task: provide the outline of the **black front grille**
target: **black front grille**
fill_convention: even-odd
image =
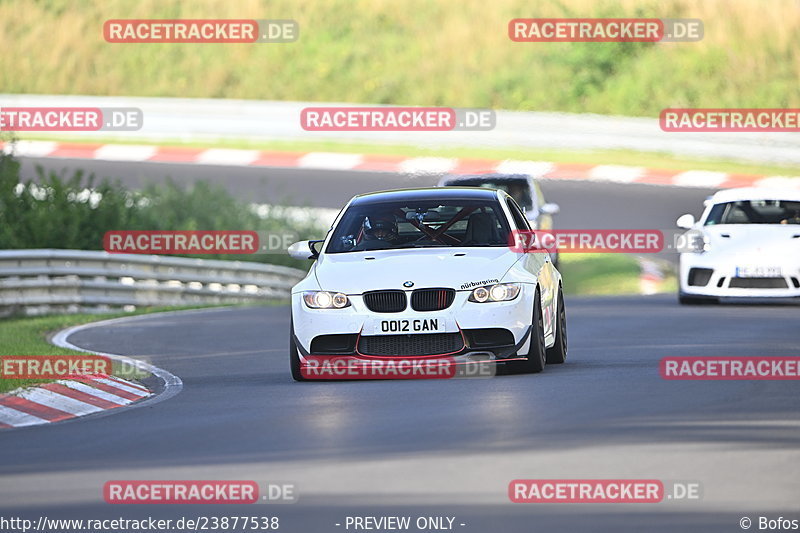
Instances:
[[[415,290],[412,294],[411,299],[411,307],[416,311],[439,311],[447,308],[453,303],[455,296],[455,290],[446,288],[427,288]]]
[[[400,290],[382,290],[367,292],[363,294],[364,303],[370,311],[381,313],[394,313],[404,311],[407,303],[405,293]]]
[[[399,335],[361,336],[358,345],[358,352],[364,355],[383,356],[419,356],[445,354],[460,351],[464,346],[463,339],[460,333],[442,333]]]
[[[766,289],[783,289],[788,288],[786,280],[781,277],[756,277],[750,278],[734,277],[730,279],[729,288],[743,288]]]

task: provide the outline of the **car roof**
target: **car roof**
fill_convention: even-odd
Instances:
[[[496,200],[498,192],[494,189],[474,187],[431,187],[427,188],[413,188],[371,192],[355,196],[350,205],[363,205],[367,204],[397,201],[415,201],[452,199],[487,200]]]
[[[486,173],[485,174],[454,175],[445,177],[440,181],[443,183],[456,183],[460,181],[472,181],[478,179],[488,181],[527,181],[533,178],[531,175],[525,174]]]
[[[800,190],[786,188],[756,187],[744,187],[721,190],[714,194],[711,198],[712,203],[720,203],[750,200],[777,200],[800,201]]]

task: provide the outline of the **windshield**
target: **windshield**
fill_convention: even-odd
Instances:
[[[716,204],[712,208],[704,225],[733,224],[800,224],[800,202],[796,201],[772,200],[752,200],[750,201],[740,201]]]
[[[476,178],[461,179],[446,184],[449,186],[456,186],[477,187],[490,188],[502,190],[509,194],[521,207],[532,208],[532,200],[530,188],[528,181],[523,178],[509,178],[505,179],[487,178],[476,177]]]
[[[421,200],[415,201],[376,203],[352,206],[344,214],[333,234],[325,253],[338,253],[373,250],[397,249],[421,247],[492,246],[508,246],[509,227],[497,201],[452,199],[443,201]]]

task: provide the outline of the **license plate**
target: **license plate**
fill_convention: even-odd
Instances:
[[[767,278],[782,277],[782,272],[780,267],[736,267],[736,277],[746,278],[751,277]]]
[[[427,318],[423,319],[417,318],[409,318],[407,319],[397,319],[376,321],[374,328],[374,334],[378,335],[387,334],[409,334],[446,332],[446,323],[445,319],[439,318]]]

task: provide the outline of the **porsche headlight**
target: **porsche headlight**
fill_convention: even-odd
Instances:
[[[521,288],[519,284],[513,283],[504,283],[478,287],[473,290],[468,300],[478,303],[508,301],[515,299],[518,295]]]
[[[303,299],[305,303],[309,308],[318,309],[339,309],[347,307],[351,305],[349,299],[345,294],[337,292],[321,291],[307,291],[303,293]]]
[[[699,232],[689,236],[689,251],[695,253],[701,253],[708,252],[711,247],[709,238],[705,235]]]

